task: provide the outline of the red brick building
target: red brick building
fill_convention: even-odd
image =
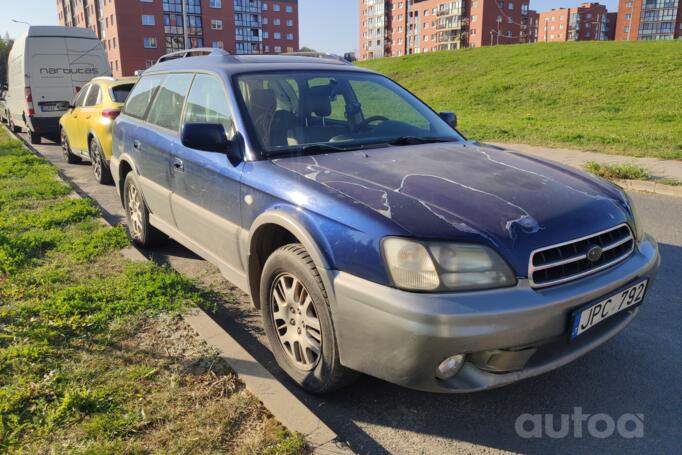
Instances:
[[[577,7],[567,8],[561,8],[539,13],[539,25],[538,42],[553,42],[599,40],[609,40],[609,18],[606,6],[596,3],[583,3]]]
[[[530,32],[530,23],[529,0],[464,0],[454,1],[432,0],[359,0],[360,20],[360,45],[359,58],[363,60],[388,56],[397,56],[468,47],[477,47],[494,44],[512,44],[533,42],[534,39]]]
[[[115,76],[132,75],[135,71],[149,67],[161,56],[166,53],[187,48],[204,47],[223,48],[237,54],[294,52],[299,50],[298,0],[56,0],[59,21],[61,25],[90,28],[100,37],[106,49],[112,71]]]
[[[661,40],[682,39],[682,2],[675,0],[620,0],[616,25],[615,40]]]

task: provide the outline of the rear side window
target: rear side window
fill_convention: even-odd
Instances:
[[[144,118],[144,117],[157,89],[165,77],[162,75],[152,75],[150,76],[144,77],[139,81],[130,94],[130,95],[124,108],[124,113],[131,116],[139,118]]]
[[[111,88],[111,97],[114,102],[121,103],[125,103],[130,93],[133,88],[134,84],[125,84],[117,86]]]
[[[234,134],[233,127],[232,115],[222,82],[218,79],[211,76],[201,74],[196,76],[194,81],[188,98],[185,119],[185,123],[221,123],[230,136]]]
[[[74,102],[74,106],[78,107],[82,107],[86,98],[87,93],[90,88],[90,85],[88,84],[79,91],[76,97]]]
[[[186,96],[193,77],[193,74],[171,74],[166,77],[162,84],[147,117],[147,121],[155,125],[175,131],[179,130],[183,107]]]
[[[91,89],[86,98],[84,106],[87,107],[91,107],[97,105],[99,101],[100,95],[100,90],[101,90],[99,86],[95,84],[93,84]]]

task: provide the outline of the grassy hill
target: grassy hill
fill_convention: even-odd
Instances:
[[[458,113],[461,131],[470,138],[484,141],[519,142],[539,145],[558,146],[637,156],[654,156],[671,159],[682,159],[682,42],[643,42],[597,42],[515,45],[488,47],[376,60],[360,64],[390,76],[418,95],[438,111],[451,110]]]

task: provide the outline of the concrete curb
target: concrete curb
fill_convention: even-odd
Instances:
[[[303,434],[306,441],[315,454],[345,455],[354,453],[345,442],[340,441],[336,433],[332,430],[272,375],[232,337],[215,322],[209,315],[198,307],[183,316],[185,320],[206,343],[216,349],[245,385],[282,424],[290,430]],[[121,251],[122,256],[132,261],[141,262],[150,260],[136,248],[132,246]],[[75,197],[92,199],[82,193],[75,183],[58,171],[59,178],[71,187]],[[24,147],[37,156],[44,157],[23,138],[7,130],[8,134],[23,143]],[[106,219],[100,218],[103,223],[112,226]]]
[[[631,180],[617,179],[614,182],[624,188],[630,190],[652,193],[669,196],[678,197],[682,198],[682,186],[675,186],[658,183],[655,181]]]

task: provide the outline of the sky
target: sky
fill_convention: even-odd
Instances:
[[[321,51],[338,54],[357,50],[359,38],[358,9],[358,0],[299,0],[300,14],[300,45],[309,47]],[[22,33],[26,26],[22,24],[13,23],[11,19],[26,21],[34,25],[53,25],[57,23],[56,8],[56,0],[0,0],[0,33],[4,36],[5,32],[9,32],[10,36],[15,37]],[[583,0],[531,0],[530,7],[538,11],[542,11],[560,7],[576,6]],[[599,2],[607,5],[609,11],[617,11],[618,0],[602,0]]]

